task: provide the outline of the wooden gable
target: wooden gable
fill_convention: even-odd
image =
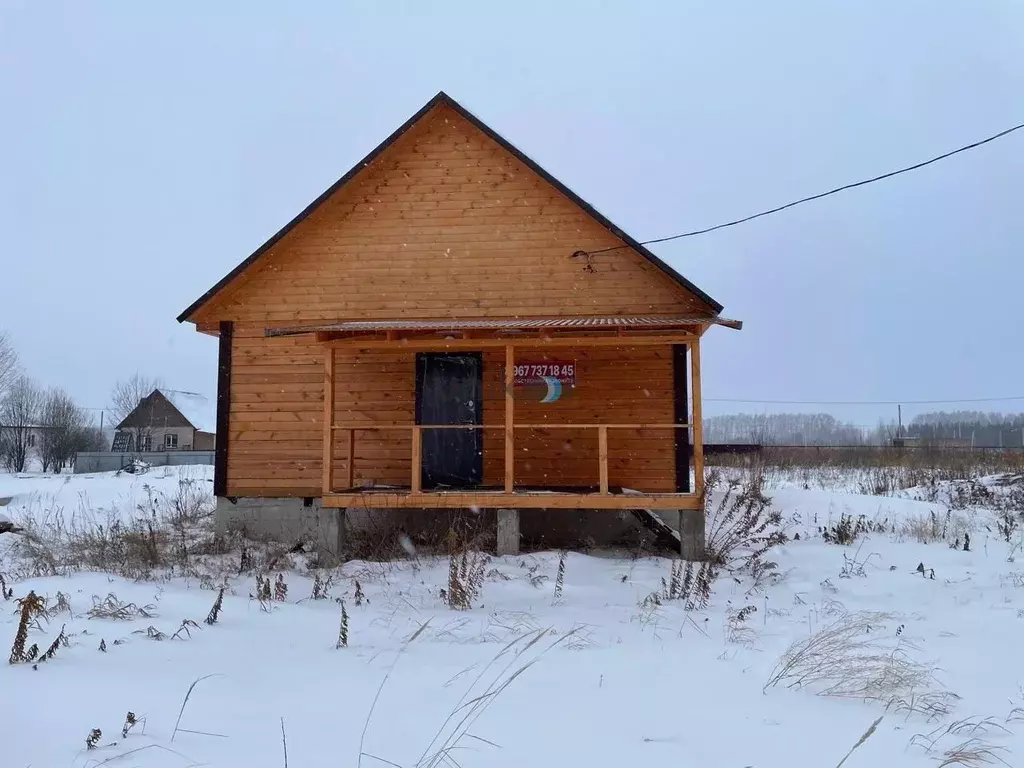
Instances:
[[[447,97],[437,97],[360,165],[180,317],[202,325],[224,320],[271,324],[343,319],[467,317],[603,314],[678,314],[711,317],[722,308],[656,258]],[[619,247],[613,251],[586,256],[574,253]]]

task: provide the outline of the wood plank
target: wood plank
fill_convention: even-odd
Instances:
[[[695,493],[699,498],[703,498],[705,489],[702,414],[701,366],[700,361],[700,341],[693,342],[690,350],[691,362],[691,383],[693,435],[693,458],[695,477]]]
[[[601,426],[598,431],[599,439],[599,483],[600,493],[605,494],[609,494],[608,441],[608,430],[606,426]]]
[[[515,454],[514,411],[514,383],[515,361],[515,348],[511,345],[506,345],[505,353],[504,383],[505,387],[504,396],[505,414],[504,418],[505,432],[505,446],[504,488],[506,494],[511,494],[514,489],[514,458]]]
[[[355,486],[355,446],[356,432],[353,428],[348,431],[347,464],[346,487],[351,488]]]
[[[422,473],[422,434],[421,430],[418,426],[414,426],[412,430],[411,479],[411,488],[413,493],[419,493],[421,489]]]
[[[325,347],[324,368],[323,421],[322,425],[323,439],[323,458],[322,473],[323,495],[329,494],[333,489],[334,456],[333,452],[334,442],[334,433],[332,427],[334,409],[335,373],[335,357],[333,348]]]
[[[653,493],[649,494],[551,493],[532,493],[519,491],[511,494],[502,492],[389,493],[385,492],[336,493],[324,497],[323,504],[328,508],[360,507],[371,508],[469,509],[474,508],[555,509],[701,509],[700,500],[692,494]]]
[[[488,348],[502,348],[510,346],[521,349],[610,347],[626,349],[647,346],[669,346],[682,343],[693,343],[697,337],[690,335],[665,335],[667,336],[631,337],[610,336],[606,337],[584,337],[566,338],[562,337],[536,338],[521,341],[509,338],[471,339],[400,339],[393,341],[382,339],[369,340],[353,339],[334,340],[327,343],[338,349],[354,349],[365,350],[376,349],[400,351],[435,351],[454,350],[475,351]]]

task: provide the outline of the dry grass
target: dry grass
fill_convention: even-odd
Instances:
[[[891,495],[893,491],[914,487],[926,488],[934,482],[976,480],[984,476],[1003,474],[1013,477],[1024,473],[1024,451],[926,449],[799,447],[765,446],[757,454],[713,454],[708,457],[708,463],[723,467],[752,469],[773,479],[804,480],[809,487],[829,487],[817,484],[839,476],[848,479],[850,470],[859,471],[864,490],[876,495]]]
[[[463,549],[460,555],[452,554],[449,560],[449,572],[447,589],[441,591],[442,598],[450,608],[458,610],[469,610],[476,599],[479,595],[483,585],[484,575],[489,558],[481,552],[471,552],[467,549]]]
[[[758,633],[751,624],[753,614],[757,612],[756,606],[749,605],[739,609],[729,609],[725,618],[724,629],[726,643],[736,644],[748,647],[754,647],[758,639]]]
[[[989,737],[998,735],[1009,736],[1011,732],[994,717],[973,716],[955,721],[944,727],[940,727],[927,734],[917,734],[910,741],[909,745],[919,747],[936,760],[940,768],[947,768],[951,766],[961,766],[965,768],[976,768],[980,766],[996,764],[1009,765],[1003,756],[1009,754],[1009,749],[990,742]],[[939,743],[944,741],[954,743],[948,746]]]
[[[511,684],[540,660],[543,655],[558,645],[572,647],[573,639],[583,628],[576,628],[560,636],[545,647],[534,649],[552,631],[548,628],[539,630],[512,640],[484,666],[444,721],[438,731],[414,764],[414,768],[439,768],[443,766],[459,766],[453,755],[469,742],[497,747],[494,743],[472,733],[471,730],[479,719]]]
[[[844,615],[807,639],[793,643],[780,659],[765,685],[764,690],[781,685],[791,689],[809,689],[817,695],[875,701],[890,705],[895,703],[917,711],[924,706],[919,697],[930,694],[927,705],[934,714],[949,712],[949,704],[958,697],[937,685],[934,667],[915,661],[910,655],[916,648],[904,639],[898,639],[893,643],[884,641],[883,629],[892,616],[883,613],[863,611]]]
[[[102,599],[95,595],[92,598],[92,607],[86,612],[90,619],[95,618],[129,621],[141,618],[151,619],[157,617],[156,608],[152,603],[140,607],[135,603],[128,603],[121,601],[114,593],[110,593]]]
[[[947,768],[951,766],[962,766],[966,768],[974,768],[978,766],[994,764],[998,763],[1009,766],[1001,755],[1009,752],[1006,748],[990,744],[981,739],[971,738],[945,751],[938,768]]]
[[[841,768],[853,753],[867,741],[875,732],[878,726],[881,722],[883,718],[879,717],[872,723],[866,731],[862,734],[860,738],[837,765],[836,768]]]
[[[9,553],[19,570],[11,575],[18,579],[42,576],[66,576],[79,571],[102,571],[137,580],[190,574],[194,563],[217,550],[219,542],[212,527],[214,504],[208,482],[183,478],[171,493],[158,493],[147,485],[145,501],[130,508],[120,506],[95,510],[84,493],[78,500],[77,507],[71,510],[55,504],[47,508],[37,505],[20,513],[19,520],[22,530]]]

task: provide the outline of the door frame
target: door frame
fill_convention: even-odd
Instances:
[[[417,352],[415,356],[415,389],[414,424],[422,425],[422,401],[425,367],[420,361],[430,357],[439,358],[471,358],[476,360],[479,397],[475,411],[474,425],[483,425],[484,387],[484,357],[482,351],[459,351],[455,352]],[[483,429],[478,429],[466,430],[471,432],[479,469],[479,482],[477,486],[464,486],[468,488],[482,486],[484,481],[483,442]],[[425,453],[421,456],[421,488],[437,487],[427,484],[425,474],[425,464],[427,457]]]

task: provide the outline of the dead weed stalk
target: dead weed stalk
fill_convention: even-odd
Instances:
[[[9,664],[33,661],[38,654],[38,646],[34,644],[26,649],[29,629],[34,624],[38,625],[38,617],[45,616],[46,607],[45,600],[37,595],[34,591],[30,591],[27,596],[17,601],[19,616],[18,626],[9,658]]]

